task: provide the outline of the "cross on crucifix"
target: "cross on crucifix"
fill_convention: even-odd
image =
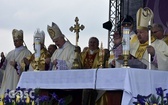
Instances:
[[[81,29],[82,30],[85,28],[84,25],[79,26],[81,25],[78,23],[79,20],[77,16],[75,19],[76,24],[74,24],[74,28],[72,25],[69,30],[72,32],[73,30],[75,34],[76,32],[76,46],[78,46],[79,33]]]

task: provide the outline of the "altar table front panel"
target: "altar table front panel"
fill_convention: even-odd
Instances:
[[[132,102],[136,100],[132,97],[136,97],[139,94],[143,95],[147,95],[152,94],[150,93],[156,94],[156,88],[161,87],[164,89],[168,89],[168,72],[166,71],[150,70],[145,69],[125,68],[109,68],[103,69],[99,68],[101,69],[88,69],[68,70],[62,70],[50,71],[30,72],[23,72],[19,81],[18,86],[18,87],[25,88],[31,88],[36,89],[34,88],[47,89],[87,89],[108,90],[123,90],[123,92],[122,105],[132,105]]]
[[[95,73],[96,73],[94,69],[88,69],[86,70],[64,70],[46,71],[35,71],[23,72],[18,83],[17,87],[26,88],[31,88],[36,89],[34,88],[47,89],[91,89],[95,88]]]

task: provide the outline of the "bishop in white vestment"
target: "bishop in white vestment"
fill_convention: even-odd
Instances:
[[[150,64],[148,63],[151,62],[151,69],[166,70],[168,70],[168,64],[167,66],[168,58],[168,47],[166,43],[164,41],[156,39],[152,34],[151,37],[151,38],[148,31],[148,27],[150,24],[148,23],[152,23],[153,17],[153,11],[148,8],[145,9],[141,8],[140,8],[137,13],[137,35],[132,38],[130,42],[130,53],[134,56],[139,59],[144,63],[146,64],[149,69]],[[151,41],[151,45],[149,45],[149,38],[151,39]],[[149,56],[151,56],[151,61],[149,61]],[[148,15],[143,15],[146,14]]]
[[[0,91],[0,95],[4,95],[4,94],[7,90],[7,89],[11,90],[15,90],[16,87],[23,69],[21,65],[22,62],[24,57],[31,55],[31,52],[24,46],[23,45],[23,31],[21,30],[17,30],[15,29],[12,31],[14,44],[15,45],[15,49],[9,52],[6,57],[2,67],[1,70],[4,70],[4,73],[1,87]]]
[[[50,36],[53,41],[58,47],[58,49],[56,49],[52,56],[50,60],[46,60],[47,62],[45,63],[49,63],[50,61],[51,69],[54,70],[64,70],[71,69],[75,58],[75,46],[70,43],[70,42],[65,40],[65,36],[62,33],[58,26],[54,23],[52,23],[52,26],[48,26],[47,29]]]

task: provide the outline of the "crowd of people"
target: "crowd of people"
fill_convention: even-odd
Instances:
[[[148,67],[145,69],[149,69],[148,63],[151,62],[152,69],[159,70],[168,70],[168,64],[167,66],[168,58],[168,36],[164,34],[164,30],[161,24],[156,23],[152,24],[149,30],[149,21],[152,21],[153,12],[149,9],[148,9],[151,13],[149,17],[146,15],[142,15],[146,12],[142,7],[137,11],[136,24],[136,31],[133,30],[134,24],[134,20],[131,16],[127,15],[124,19],[120,21],[113,36],[113,40],[114,44],[113,49],[100,49],[99,44],[99,39],[94,36],[90,37],[88,41],[88,45],[82,50],[78,45],[79,49],[78,54],[80,54],[80,62],[83,70],[101,67],[106,68],[115,68],[122,67],[122,64],[116,60],[121,57],[123,52],[122,44],[123,42],[123,27],[128,27],[130,30],[130,59],[137,59],[144,63]],[[40,36],[40,54],[38,66],[35,55],[36,51],[34,53],[30,52],[24,44],[24,36],[22,30],[13,29],[12,34],[15,48],[8,53],[7,56],[4,56],[3,52],[1,53],[0,72],[0,83],[1,81],[0,95],[3,95],[7,89],[15,90],[20,77],[23,72],[27,72],[35,70],[37,65],[39,71],[61,70],[69,70],[72,68],[75,57],[75,45],[71,44],[71,43],[61,31],[57,24],[52,21],[52,26],[48,25],[47,28],[48,33],[51,39],[55,44],[50,44],[47,49],[44,44],[45,40],[45,33],[39,30],[35,31],[35,37],[36,35]],[[113,92],[88,89],[82,91],[81,102],[76,103],[76,105],[112,105],[111,99]],[[151,44],[149,44],[149,31],[151,31]],[[148,60],[151,55],[151,61]],[[34,42],[34,48],[36,43]],[[100,65],[100,59],[102,60]],[[109,54],[111,50],[111,55]],[[102,59],[103,55],[103,61]]]

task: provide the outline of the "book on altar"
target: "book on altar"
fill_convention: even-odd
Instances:
[[[141,61],[132,55],[130,55],[129,58],[128,62],[128,66],[131,68],[136,68],[147,69],[147,65],[145,64]],[[124,62],[123,58],[124,59],[123,55],[121,55],[118,57],[119,58],[115,60],[120,63],[122,66]]]

